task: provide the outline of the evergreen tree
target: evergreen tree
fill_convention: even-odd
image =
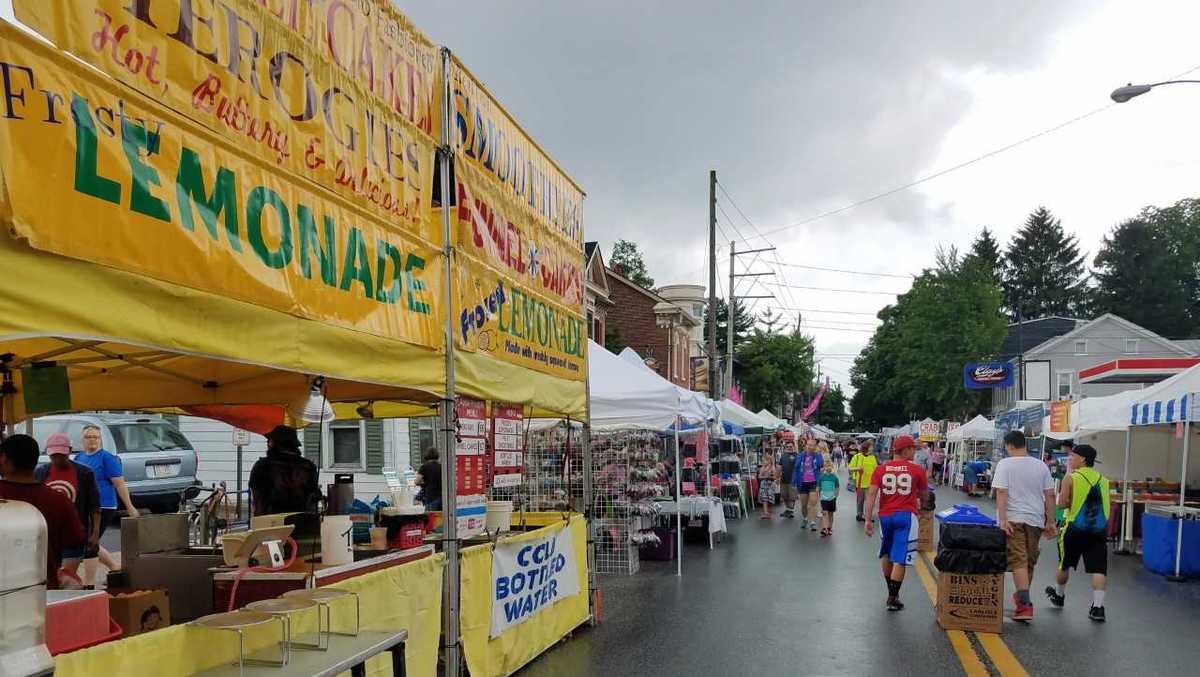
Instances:
[[[649,290],[653,289],[654,281],[650,275],[637,244],[631,241],[620,239],[614,245],[609,261],[609,266],[614,270],[643,288]]]
[[[1164,336],[1173,338],[1193,336],[1200,328],[1200,284],[1197,273],[1197,253],[1200,248],[1200,202],[1186,200],[1166,209],[1147,208],[1137,217],[1121,224],[1105,237],[1094,262],[1097,283],[1096,311],[1111,312]]]
[[[1086,315],[1089,310],[1090,293],[1084,267],[1084,256],[1080,253],[1077,238],[1066,234],[1060,222],[1044,207],[1038,207],[1028,218],[1023,228],[1015,234],[1005,254],[1003,288],[1004,306],[1015,321],[1018,316],[1025,320],[1054,315],[1072,317]]]
[[[965,262],[969,265],[977,266],[983,270],[990,272],[997,285],[1001,285],[1003,280],[1004,263],[998,242],[987,227],[984,227],[973,243],[969,252],[966,257]]]
[[[755,324],[754,315],[745,311],[744,304],[740,301],[735,300],[734,311],[734,339],[735,347],[740,346],[744,339],[749,335]],[[723,355],[727,353],[726,347],[727,339],[727,302],[719,297],[716,301],[717,329],[716,339],[718,354]],[[707,340],[709,328],[708,306],[705,304],[704,333],[705,340]]]

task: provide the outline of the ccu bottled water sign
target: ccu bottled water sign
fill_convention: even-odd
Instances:
[[[524,622],[560,600],[577,595],[580,591],[572,531],[565,526],[556,532],[539,539],[511,544],[499,543],[493,552],[492,567],[493,584],[492,615],[490,638],[495,638],[511,627]]]

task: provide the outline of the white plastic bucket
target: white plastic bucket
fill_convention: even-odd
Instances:
[[[513,507],[512,501],[488,501],[486,508],[486,529],[491,532],[504,531],[509,531],[511,526]]]

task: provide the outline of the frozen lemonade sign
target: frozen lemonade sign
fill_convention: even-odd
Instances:
[[[468,70],[455,60],[451,65],[451,138],[455,151],[455,184],[454,235],[459,253],[456,314],[460,347],[563,378],[582,381],[585,374],[586,327],[583,315],[584,289],[582,246],[582,192],[526,134]]]

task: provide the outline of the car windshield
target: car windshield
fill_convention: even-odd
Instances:
[[[110,430],[116,443],[118,453],[137,452],[150,452],[167,450],[188,449],[192,448],[187,438],[167,423],[130,423],[110,425]]]

